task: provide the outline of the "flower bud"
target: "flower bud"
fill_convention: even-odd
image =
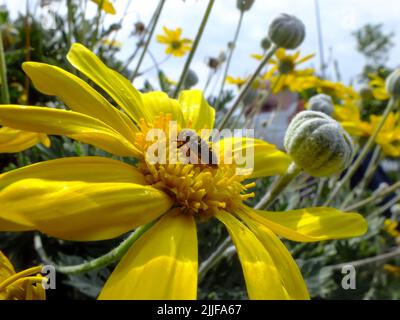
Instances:
[[[213,57],[209,57],[211,58],[208,58],[207,63],[208,67],[215,70],[219,68],[220,63],[219,59]]]
[[[296,17],[291,15],[286,14],[282,14],[274,19],[269,28],[269,38],[273,43],[279,47],[287,49],[294,49],[301,45],[305,38],[305,26],[303,22]]]
[[[243,12],[246,11],[250,10],[255,0],[237,0],[237,9],[238,9]]]
[[[364,101],[368,101],[374,98],[373,93],[373,92],[372,88],[368,85],[367,84],[363,84],[360,88],[359,90],[359,94],[362,100]]]
[[[269,48],[271,47],[271,42],[269,38],[268,37],[264,37],[261,42],[261,48],[266,51],[270,49]]]
[[[199,80],[198,76],[197,75],[194,71],[189,69],[189,70],[186,77],[184,81],[184,87],[187,89],[191,88],[197,84]]]
[[[393,215],[397,217],[400,217],[400,204],[396,204],[392,206],[390,210]]]
[[[350,137],[338,123],[330,117],[321,112],[309,111],[303,111],[294,118],[287,129],[284,144],[287,151],[296,165],[312,176],[317,177],[325,177],[340,173],[350,165],[353,155],[353,145]]]
[[[396,98],[400,98],[400,69],[397,69],[390,74],[386,80],[386,89],[389,94],[393,97]]]
[[[309,107],[309,110],[314,111],[321,112],[329,116],[332,116],[334,110],[333,106],[333,102],[331,97],[325,94],[318,94],[310,99],[308,103]]]

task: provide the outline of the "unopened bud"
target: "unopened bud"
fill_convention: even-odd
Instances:
[[[296,116],[290,124],[287,130],[284,144],[287,151],[296,165],[312,176],[317,177],[326,177],[340,173],[350,165],[353,155],[353,145],[350,137],[338,123],[330,117],[320,112],[310,111],[303,111]]]
[[[306,32],[304,23],[296,17],[291,15],[286,14],[282,14],[274,19],[271,24],[269,28],[269,38],[276,46],[287,49],[294,49],[300,46],[303,41],[304,41]]]

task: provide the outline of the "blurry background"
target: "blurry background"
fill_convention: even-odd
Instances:
[[[389,53],[386,65],[391,68],[396,67],[396,60],[400,55],[400,43],[399,20],[400,4],[398,0],[319,0],[324,61],[326,65],[326,76],[336,81],[337,73],[335,69],[335,60],[342,80],[347,84],[355,81],[366,62],[364,57],[357,50],[357,45],[353,33],[367,24],[375,25],[383,23],[382,31],[387,34],[394,32],[392,39],[393,47]],[[307,37],[301,48],[302,54],[318,53],[319,57],[312,60],[310,66],[320,69],[320,57],[316,16],[316,0],[282,0],[278,1],[258,0],[244,18],[242,28],[232,62],[230,74],[243,77],[252,72],[258,63],[249,54],[261,53],[260,40],[266,36],[268,25],[273,17],[282,12],[294,14],[304,21],[307,28]],[[201,79],[198,85],[201,89],[207,77],[207,70],[204,66],[206,59],[211,56],[217,56],[221,50],[226,50],[227,44],[233,37],[239,14],[236,5],[236,0],[217,0],[194,61],[191,67]],[[161,16],[155,34],[161,34],[163,25],[173,29],[182,27],[184,37],[194,39],[201,20],[201,13],[205,11],[207,0],[167,0]],[[130,36],[135,22],[141,21],[147,24],[157,5],[158,0],[131,0],[122,28],[119,32],[117,39],[122,45],[118,57],[124,60],[131,55],[137,41]],[[50,10],[61,13],[66,11],[65,1],[53,0],[28,0],[32,11],[43,12],[43,23],[51,28],[51,16],[46,13]],[[163,66],[163,70],[176,82],[179,77],[182,66],[182,58],[171,57]],[[128,0],[118,0],[113,2],[117,14],[106,16],[105,24],[118,23],[125,11]],[[24,13],[26,0],[0,0],[0,4],[6,5],[14,18],[19,12]],[[150,50],[156,58],[163,57],[164,46],[154,41],[150,45]],[[89,1],[87,5],[87,17],[94,17],[97,12],[97,6]],[[148,55],[143,64],[143,69],[154,64]],[[44,8],[37,8],[38,2],[49,3]],[[155,70],[147,75],[150,79],[156,76]],[[140,85],[143,78],[138,78],[136,83]]]

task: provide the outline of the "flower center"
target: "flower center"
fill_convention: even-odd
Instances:
[[[175,199],[176,206],[180,208],[183,213],[190,214],[206,219],[212,216],[220,209],[228,210],[238,206],[244,201],[255,196],[254,193],[247,193],[249,189],[255,187],[255,183],[241,184],[248,177],[236,175],[236,165],[232,164],[214,164],[210,165],[199,161],[199,164],[183,163],[178,155],[178,161],[171,163],[169,155],[173,152],[171,147],[167,143],[165,152],[164,152],[166,163],[153,163],[146,155],[139,165],[139,168],[145,176],[148,183],[154,187],[165,192]],[[152,126],[148,126],[142,120],[140,126],[141,132],[136,135],[136,146],[145,154],[153,142],[147,142],[145,138],[151,129],[161,129],[168,138],[170,128],[168,125],[171,119],[171,115],[160,115],[155,120]],[[182,132],[182,128],[178,128],[177,133]],[[180,150],[178,146],[178,154]]]
[[[293,60],[294,59],[288,58],[284,59],[282,59],[279,63],[279,69],[280,73],[284,74],[288,74],[293,72],[295,68],[295,64]]]
[[[181,48],[182,44],[180,41],[172,41],[170,45],[171,45],[171,47],[175,50],[177,50]]]

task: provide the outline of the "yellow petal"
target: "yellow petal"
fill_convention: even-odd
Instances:
[[[100,120],[120,133],[130,141],[134,140],[133,132],[135,128],[133,124],[129,118],[110,104],[104,97],[82,80],[76,76],[60,68],[46,64],[34,62],[27,62],[22,65],[23,69],[33,82],[36,89],[45,94],[59,97],[71,110],[85,114]]]
[[[144,177],[133,167],[118,161],[97,157],[80,157],[59,159],[36,164],[0,175],[0,218],[22,225],[32,225],[31,229],[36,229],[55,237],[68,240],[91,241],[113,238],[153,220],[168,210],[173,203],[166,194],[149,186],[144,186]],[[7,225],[0,225],[0,231],[7,231]]]
[[[15,153],[20,152],[29,148],[39,143],[43,143],[43,134],[38,133],[34,132],[29,132],[15,129],[7,127],[2,127],[0,130],[0,153]]]
[[[38,132],[57,135],[64,135],[76,140],[94,145],[116,155],[125,156],[140,156],[141,154],[133,144],[129,142],[121,135],[110,127],[99,120],[94,118],[77,112],[40,107],[12,105],[0,105],[0,123],[13,128],[28,131]]]
[[[300,242],[314,242],[335,239],[341,239],[360,236],[366,233],[368,226],[366,220],[360,215],[356,213],[348,213],[332,208],[320,207],[322,208],[308,208],[297,210],[282,212],[271,212],[249,209],[246,212],[252,219],[272,230],[275,233],[287,239]]]
[[[102,6],[101,9],[107,13],[112,14],[112,15],[116,14],[116,11],[112,4],[109,0],[90,0],[95,3],[96,3],[99,7],[102,2]]]
[[[262,243],[258,239],[255,234],[250,231],[244,224],[227,212],[220,212],[215,216],[226,226],[231,237],[236,247],[242,267],[247,289],[248,295],[250,299],[259,300],[273,299],[274,300],[284,300],[288,299],[288,295],[281,283],[279,271],[268,251],[264,247]]]
[[[132,86],[132,84],[124,77],[117,72],[109,68],[92,52],[81,44],[75,43],[72,46],[67,56],[68,61],[77,69],[84,74],[110,95],[111,98],[118,104],[121,109],[125,110],[130,117],[137,122],[142,118],[148,122],[151,120],[151,113],[143,104],[140,92]]]
[[[166,215],[154,226],[148,231],[132,246],[113,272],[103,288],[98,299],[107,300],[121,299],[126,300],[144,300],[148,299],[163,300],[191,300],[196,299],[197,291],[198,256],[196,228],[194,218],[188,215],[179,214],[179,209]]]
[[[281,281],[290,298],[296,300],[306,300],[310,299],[305,282],[296,263],[285,246],[274,233],[264,226],[252,220],[247,215],[240,215],[240,216],[250,229],[258,238],[271,256],[277,268],[280,272]]]
[[[181,107],[178,101],[174,99],[169,98],[168,95],[163,92],[158,92],[154,92],[146,93],[142,95],[143,103],[152,113],[153,118],[157,116],[161,113],[166,114],[170,114],[174,117],[171,119],[175,121],[184,129],[183,113],[182,115]]]
[[[275,54],[276,57],[280,60],[284,59],[286,56],[286,50],[282,48],[281,48],[277,50]]]
[[[15,274],[15,271],[13,266],[7,257],[0,251],[0,283],[4,281],[6,279],[10,277]]]
[[[229,138],[223,139],[217,142],[215,147],[221,155],[221,159],[232,157],[236,154],[242,155],[245,159],[248,154],[252,159],[251,154],[254,153],[254,169],[251,174],[250,178],[279,175],[286,173],[287,169],[291,162],[290,157],[285,153],[277,149],[276,146],[258,139],[234,137],[236,138]],[[228,150],[225,154],[225,150],[232,149],[232,154],[230,155]],[[250,163],[246,163],[246,166],[250,167]]]
[[[207,129],[211,129],[214,127],[215,115],[215,109],[210,106],[207,102],[200,90],[185,90],[187,91],[182,91],[179,97],[179,102],[182,107],[182,111],[188,128],[192,128],[196,130]]]

